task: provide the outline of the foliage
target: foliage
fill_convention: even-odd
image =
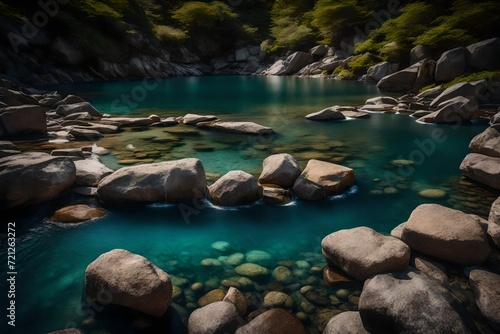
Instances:
[[[212,29],[217,23],[222,24],[229,20],[238,18],[238,16],[229,6],[222,2],[216,1],[208,3],[197,1],[191,1],[183,3],[183,5],[172,12],[172,18],[178,21],[183,28],[189,31],[200,31],[204,29]]]
[[[462,82],[472,82],[486,79],[487,80],[489,79],[495,81],[500,81],[500,71],[484,71],[482,72],[470,73],[456,78],[452,81],[445,84],[443,86],[445,89],[455,84]]]
[[[273,51],[282,50],[299,50],[311,46],[314,42],[314,38],[315,36],[310,28],[305,25],[301,24],[296,20],[287,17],[283,17],[275,21],[275,22],[271,29],[271,33],[276,40],[271,50]]]
[[[344,0],[340,1],[332,0],[319,0],[316,4],[312,13],[312,20],[311,24],[318,29],[321,35],[325,39],[321,42],[328,44],[339,44],[343,37],[354,34],[354,28],[367,22],[370,18],[368,9],[358,4],[358,2],[354,0]]]
[[[106,16],[116,18],[123,18],[123,11],[125,11],[129,5],[129,0],[77,0],[76,1],[72,1],[72,5],[88,15],[97,16]]]
[[[25,20],[25,16],[23,15],[19,9],[12,6],[3,2],[4,1],[0,1],[0,13],[4,16],[16,21],[23,22],[21,21]]]
[[[179,42],[186,39],[188,37],[187,36],[186,32],[176,28],[164,25],[159,25],[154,28],[154,30],[155,34],[158,39],[164,42]]]

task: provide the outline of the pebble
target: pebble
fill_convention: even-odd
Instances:
[[[230,250],[231,248],[231,246],[229,242],[223,241],[217,241],[211,244],[211,248],[221,252],[226,252]]]
[[[245,259],[245,255],[241,253],[235,253],[229,256],[228,256],[225,262],[227,264],[231,266],[237,266],[243,263],[244,259]]]
[[[258,250],[253,250],[248,252],[247,252],[245,256],[247,262],[262,265],[267,265],[271,263],[272,258],[270,254],[264,251]]]
[[[335,294],[335,296],[341,300],[347,300],[350,294],[350,292],[348,290],[344,289],[339,289]]]
[[[429,198],[434,199],[442,198],[446,196],[446,192],[444,190],[438,189],[424,189],[419,192],[419,195],[425,198]]]
[[[208,259],[203,259],[200,263],[201,266],[221,266],[222,264],[219,260],[211,258],[206,258]]]
[[[303,260],[300,260],[295,262],[296,266],[301,269],[309,269],[311,267],[309,263],[308,262]]]

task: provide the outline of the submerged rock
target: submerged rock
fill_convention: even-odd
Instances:
[[[79,223],[94,219],[99,218],[105,215],[106,211],[101,208],[94,208],[87,205],[80,204],[78,205],[73,205],[62,208],[56,211],[50,219],[55,222],[66,223]]]
[[[240,275],[246,277],[253,279],[258,279],[260,278],[269,276],[269,270],[257,264],[251,263],[245,263],[235,268],[235,272]]]
[[[67,158],[53,157],[45,153],[22,153],[0,159],[0,210],[10,209],[15,207],[39,204],[57,198],[72,186],[76,179],[76,168],[74,162]]]
[[[342,193],[346,188],[354,184],[354,173],[352,169],[347,167],[313,159],[308,161],[308,164],[294,184],[293,188],[293,192],[298,198],[308,200],[316,200],[325,198],[325,197]]]
[[[372,275],[387,272],[404,270],[408,265],[410,257],[410,250],[408,246],[398,239],[392,237],[384,236],[367,227],[359,227],[357,228],[335,232],[325,237],[321,243],[323,255],[329,265],[342,269],[346,273],[357,280],[363,281]]]
[[[258,184],[256,179],[251,175],[242,171],[231,171],[223,176],[208,188],[211,200],[215,204],[223,206],[234,206],[252,203],[258,201],[262,196],[262,187]]]
[[[306,330],[299,320],[294,317],[288,312],[279,308],[267,311],[258,316],[247,324],[239,328],[238,329],[235,334],[255,334],[259,333],[278,334],[307,334]]]
[[[307,120],[320,121],[331,121],[342,120],[346,119],[346,118],[343,113],[336,108],[334,107],[329,107],[317,112],[312,113],[305,116]]]
[[[277,185],[286,189],[291,188],[296,180],[302,172],[302,170],[299,164],[295,158],[289,154],[284,153],[282,154],[277,154],[267,157],[263,162],[263,169],[258,181],[262,184],[272,184]]]
[[[404,272],[377,275],[365,283],[360,297],[359,308],[364,327],[370,332],[385,333],[398,333],[402,332],[413,333],[466,333],[470,332],[461,315],[463,311],[457,302],[446,288],[436,281],[412,270],[408,270]]]
[[[201,122],[196,125],[203,128],[208,128],[219,131],[240,134],[265,135],[274,134],[274,131],[269,127],[263,126],[253,122],[228,122],[219,121],[215,122]]]
[[[401,238],[411,248],[425,254],[454,263],[464,265],[468,265],[479,264],[485,261],[489,254],[490,250],[485,232],[479,222],[469,215],[457,210],[451,209],[435,204],[424,204],[417,207],[412,213],[404,226]]]
[[[85,294],[91,300],[98,301],[107,296],[111,304],[124,306],[156,317],[160,317],[166,313],[171,301],[173,288],[169,275],[142,256],[134,254],[122,249],[115,249],[101,255],[87,267],[85,274]]]
[[[190,316],[188,322],[188,330],[189,334],[218,334],[233,333],[238,328],[239,322],[239,314],[234,304],[224,301],[217,301],[219,302],[212,303],[194,311]]]
[[[240,315],[244,316],[247,312],[248,307],[248,303],[246,298],[244,294],[236,288],[232,287],[230,287],[223,300],[231,303],[235,305]]]
[[[166,203],[191,202],[194,200],[200,200],[205,197],[206,189],[206,181],[205,172],[202,163],[197,159],[189,158],[186,159],[134,166],[121,168],[103,179],[99,182],[98,191],[99,198],[104,202],[117,203]]]

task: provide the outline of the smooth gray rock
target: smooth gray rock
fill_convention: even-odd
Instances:
[[[463,47],[460,47],[444,52],[438,60],[436,65],[435,78],[437,82],[446,82],[451,81],[456,78],[464,74],[466,70],[467,64],[467,57],[470,55],[467,49]]]
[[[380,274],[365,282],[359,301],[359,311],[365,328],[371,333],[471,333],[461,315],[463,311],[458,303],[446,288],[436,281],[412,270],[396,273]]]
[[[478,268],[470,271],[468,275],[470,285],[474,294],[476,303],[485,318],[492,329],[500,332],[500,275]]]
[[[382,62],[372,66],[367,70],[367,77],[377,82],[381,80],[383,78],[387,76],[397,72],[399,68],[399,64],[397,63],[392,63],[385,61],[387,62]]]
[[[277,185],[286,189],[291,188],[296,180],[300,175],[303,170],[295,158],[289,154],[284,153],[282,154],[277,154],[267,157],[263,162],[263,168],[258,180],[260,184],[270,184]]]
[[[418,121],[428,123],[446,123],[459,125],[463,123],[479,117],[479,108],[475,99],[471,100],[465,97],[457,96],[438,105],[438,110],[422,117],[418,119]]]
[[[99,256],[99,257],[87,266],[85,273],[85,295],[92,300],[96,301],[102,299],[104,295],[109,299],[111,304],[124,306],[156,317],[160,317],[164,315],[170,305],[173,289],[170,276],[145,258],[122,249],[115,249]]]
[[[56,109],[56,113],[62,116],[67,116],[76,113],[89,113],[92,117],[101,119],[102,115],[102,114],[89,103],[87,102],[78,102],[80,103],[67,104],[59,105]]]
[[[58,157],[53,157],[45,153],[36,153],[23,153],[10,156],[0,159],[0,210],[43,203],[55,199],[61,195],[72,186],[76,179],[76,168],[74,164],[70,159]]]
[[[263,135],[270,135],[275,133],[270,127],[263,126],[253,122],[229,122],[217,121],[215,122],[202,122],[197,124],[198,127],[207,128],[224,132],[240,134]]]
[[[211,201],[215,204],[223,206],[234,206],[252,203],[258,201],[262,196],[262,187],[258,184],[256,179],[251,175],[242,171],[230,171],[223,176],[208,188]]]
[[[500,38],[494,38],[486,40],[480,42],[469,45],[467,48],[470,53],[470,56],[468,60],[468,64],[473,67],[480,70],[486,71],[490,71],[500,69],[500,65],[498,61],[500,58]]]
[[[496,157],[490,157],[486,155],[474,153],[470,153],[465,157],[460,166],[460,170],[463,175],[473,180],[493,188],[500,190],[500,158]]]
[[[464,97],[472,100],[476,99],[480,101],[484,101],[488,99],[488,97],[486,93],[488,84],[486,80],[479,80],[481,81],[469,82],[463,82],[453,85],[446,89],[430,103],[430,108],[438,108],[440,104],[453,98],[460,97]]]
[[[77,175],[75,184],[79,186],[97,186],[100,180],[109,175],[114,172],[113,171],[97,160],[89,159],[84,160],[79,160],[74,162],[77,170],[76,176]]]

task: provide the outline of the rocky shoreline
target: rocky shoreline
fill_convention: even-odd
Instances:
[[[87,267],[85,297],[90,306],[101,298],[103,291],[112,297],[108,307],[120,306],[114,312],[127,315],[128,308],[134,309],[149,327],[157,317],[164,328],[175,326],[191,333],[248,333],[265,332],[290,333],[317,333],[418,331],[489,332],[499,331],[500,319],[498,304],[500,226],[498,200],[492,205],[489,220],[437,205],[429,204],[417,207],[405,223],[386,236],[364,227],[334,232],[322,241],[322,254],[309,254],[307,258],[279,264],[271,263],[263,252],[227,254],[225,244],[212,246],[222,255],[202,261],[201,266],[224,266],[230,274],[219,282],[193,282],[174,279],[143,257],[120,249],[105,253]],[[89,103],[76,96],[63,97],[56,93],[31,93],[2,80],[1,137],[30,139],[45,138],[69,148],[54,149],[50,154],[35,152],[21,152],[11,141],[0,142],[0,189],[2,210],[11,210],[42,203],[67,195],[71,191],[95,197],[105,206],[115,203],[192,203],[206,198],[218,206],[238,206],[263,200],[269,203],[286,204],[294,197],[304,200],[319,200],[343,192],[355,183],[353,169],[311,158],[304,170],[292,155],[285,153],[272,155],[263,161],[262,173],[258,179],[243,171],[231,171],[209,186],[204,167],[198,159],[186,159],[126,167],[113,172],[99,161],[99,155],[108,153],[106,149],[88,143],[130,127],[156,127],[172,129],[182,125],[206,130],[257,135],[271,135],[274,129],[250,122],[225,122],[212,115],[189,114],[181,117],[162,119],[156,115],[145,118],[114,117],[102,114]],[[406,95],[400,98],[380,97],[368,100],[363,107],[332,107],[305,117],[311,120],[323,121],[370,117],[368,112],[395,112],[412,114],[421,122],[447,123],[459,126],[475,119],[487,118],[478,105],[481,95],[470,95],[463,92],[480,92],[493,86],[487,81],[455,85],[445,90],[432,89],[417,96]],[[461,171],[470,179],[498,189],[499,143],[497,112],[491,119],[491,127],[471,141],[469,154],[462,164]],[[72,224],[100,217],[106,212],[101,207],[77,205],[61,209],[52,216],[53,221]],[[358,288],[352,290],[338,289],[335,296],[328,293],[327,286],[347,282]],[[172,320],[172,311],[187,320],[187,330],[181,320]],[[92,328],[96,320],[90,317],[81,328]],[[262,286],[262,280],[270,278],[271,283]]]

